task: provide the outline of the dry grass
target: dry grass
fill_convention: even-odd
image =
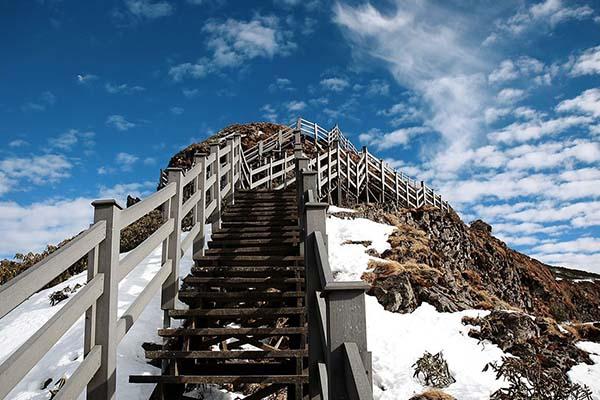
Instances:
[[[456,400],[455,398],[448,394],[440,390],[434,389],[430,389],[432,390],[427,390],[427,391],[412,397],[410,400]]]

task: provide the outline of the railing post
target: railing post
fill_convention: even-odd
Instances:
[[[216,200],[216,207],[211,217],[212,219],[212,231],[220,230],[221,224],[220,218],[221,212],[221,180],[220,151],[219,142],[214,142],[210,144],[210,153],[215,155],[214,168],[211,168],[211,172],[216,175],[215,183],[213,184],[211,194],[212,192],[211,201],[214,199]]]
[[[344,400],[348,399],[345,371],[345,361],[344,342],[356,343],[368,378],[372,385],[372,365],[371,354],[367,349],[366,318],[365,295],[368,286],[366,282],[363,288],[350,287],[346,288],[340,287],[333,290],[325,290],[326,301],[328,358],[327,362],[329,393],[329,398],[333,400]]]
[[[331,183],[332,177],[332,151],[331,146],[332,145],[328,144],[327,151],[327,189],[328,191],[327,200],[330,205],[332,202],[332,181]]]
[[[337,140],[336,143],[336,163],[335,161],[337,176],[337,182],[336,201],[338,206],[342,206],[342,198],[341,200],[342,194],[342,175],[340,159],[341,157],[341,149],[339,140]]]
[[[350,160],[351,162],[350,154],[349,150],[346,150],[346,200],[349,204],[350,187],[351,171]]]
[[[94,210],[94,223],[102,220],[106,221],[106,238],[98,245],[97,260],[90,268],[97,268],[97,273],[104,274],[103,294],[97,301],[94,314],[91,319],[86,319],[86,334],[94,334],[94,338],[87,336],[83,343],[90,345],[101,345],[101,366],[87,386],[87,400],[116,400],[116,377],[117,347],[118,343],[116,334],[118,301],[118,272],[120,244],[120,234],[119,217],[121,209],[114,200],[100,200],[92,203]]]
[[[235,151],[235,141],[233,137],[227,138],[227,145],[229,148],[229,154],[228,159],[230,166],[227,179],[230,186],[230,192],[229,194],[231,202],[233,205],[235,190],[235,186],[234,188],[235,182],[234,183],[235,173],[236,160]]]
[[[320,324],[318,312],[317,293],[321,287],[320,277],[317,267],[317,262],[316,258],[314,232],[318,231],[322,232],[326,244],[326,212],[328,205],[327,203],[314,202],[305,202],[304,209],[304,233],[302,236],[306,238],[304,255],[305,259],[306,273],[306,297],[305,301],[308,312],[309,328],[309,376],[313,378],[309,380],[309,399],[320,399],[320,389],[318,380],[314,378],[319,375],[318,363],[325,361],[325,344],[321,342],[319,331],[318,331]],[[316,186],[315,172],[304,170],[302,174],[303,182],[303,187],[306,193],[315,190]]]
[[[365,185],[366,203],[370,203],[369,192],[369,165],[368,154],[368,150],[366,146],[363,146],[363,150],[365,166]]]
[[[380,160],[381,184],[381,203],[385,203],[385,163],[383,159]]]
[[[241,136],[238,132],[234,135],[235,141],[236,156],[235,163],[235,170],[234,179],[236,184],[241,179],[242,157],[242,152],[243,150],[241,144]],[[237,178],[236,180],[236,176],[237,174]]]
[[[183,172],[181,168],[167,168],[169,184],[174,182],[176,187],[175,195],[170,200],[169,218],[174,219],[174,227],[173,232],[169,235],[166,256],[163,253],[163,263],[170,259],[171,272],[163,284],[162,288],[161,303],[161,309],[166,311],[174,309],[178,297],[179,281],[179,269],[181,250],[181,223],[182,217],[181,213],[183,193],[183,187],[182,183],[183,177]],[[164,326],[170,326],[170,319],[165,311],[165,317]]]
[[[200,172],[196,180],[196,191],[200,191],[201,196],[196,206],[195,215],[196,222],[200,224],[200,229],[198,235],[194,239],[192,249],[193,259],[196,260],[204,255],[205,233],[205,227],[206,217],[205,213],[206,209],[206,163],[207,153],[197,153],[193,156],[196,163],[201,165]]]

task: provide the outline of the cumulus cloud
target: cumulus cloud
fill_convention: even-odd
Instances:
[[[212,55],[207,58],[203,58],[194,63],[187,62],[170,67],[169,74],[173,80],[180,81],[186,78],[199,79],[214,71],[227,67],[237,67],[250,60],[257,58],[266,58],[271,59],[277,55],[285,56],[290,54],[297,46],[292,40],[293,32],[281,28],[278,17],[257,15],[251,20],[247,21],[230,18],[224,21],[214,20],[209,20],[202,30],[207,36],[207,46]]]
[[[146,90],[144,87],[136,85],[134,87],[124,83],[122,84],[113,84],[109,82],[105,84],[105,88],[108,93],[113,94],[132,94]]]
[[[597,46],[586,50],[573,62],[570,73],[574,76],[587,75],[600,74],[600,46]]]
[[[572,99],[565,100],[558,104],[556,108],[558,112],[572,112],[586,114],[598,118],[600,117],[600,87],[586,90],[578,96]]]
[[[291,101],[285,104],[288,111],[294,113],[294,112],[298,112],[304,110],[306,107],[306,103],[303,101]]]
[[[586,5],[582,6],[572,6],[566,5],[560,0],[546,0],[527,7],[506,19],[496,21],[496,29],[483,43],[488,45],[496,41],[504,35],[517,36],[533,30],[550,29],[561,23],[571,20],[580,20],[593,18],[594,12],[592,8]]]
[[[98,79],[98,76],[93,74],[87,74],[84,73],[76,75],[76,80],[78,84],[85,85],[89,84]]]
[[[174,11],[174,7],[168,2],[164,1],[160,1],[154,2],[150,0],[126,0],[125,3],[127,8],[130,13],[137,17],[149,19],[155,19],[171,15]]]
[[[111,115],[107,118],[106,123],[107,125],[112,127],[120,131],[126,131],[136,126],[136,124],[125,119],[125,117],[121,115]]]
[[[45,154],[27,157],[10,157],[0,160],[0,194],[15,190],[19,187],[22,188],[24,182],[36,185],[42,185],[50,183],[55,183],[63,179],[70,177],[73,165],[65,156],[58,154]]]
[[[115,159],[117,165],[123,170],[125,171],[129,171],[131,170],[133,165],[140,159],[136,156],[132,154],[124,152],[118,152]]]
[[[428,132],[429,129],[422,127],[410,127],[408,128],[401,128],[388,133],[385,133],[377,129],[372,129],[365,133],[359,134],[359,140],[363,143],[374,147],[378,150],[385,150],[400,145],[407,145],[413,137]]]
[[[67,151],[71,150],[75,145],[80,144],[88,149],[92,148],[95,144],[94,138],[96,133],[89,131],[83,132],[75,129],[71,129],[55,137],[49,139],[49,145],[54,148],[62,150]]]
[[[329,77],[331,78],[326,78],[321,80],[320,83],[323,87],[327,89],[335,92],[339,92],[343,90],[349,86],[350,84],[347,80],[342,78],[336,77]]]

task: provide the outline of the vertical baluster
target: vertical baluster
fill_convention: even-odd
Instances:
[[[101,200],[91,203],[94,207],[94,223],[104,220],[106,224],[106,239],[99,244],[96,260],[88,268],[88,275],[98,273],[104,274],[103,295],[97,300],[93,319],[86,320],[86,334],[94,334],[93,341],[91,336],[84,340],[84,344],[101,346],[101,366],[87,386],[87,400],[116,400],[116,381],[117,343],[116,331],[117,325],[118,291],[118,273],[120,242],[120,233],[119,218],[121,209],[114,200]]]

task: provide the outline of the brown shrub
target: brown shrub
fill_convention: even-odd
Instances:
[[[412,400],[456,400],[455,398],[448,394],[440,390],[434,389],[433,389],[414,396],[409,399]]]

